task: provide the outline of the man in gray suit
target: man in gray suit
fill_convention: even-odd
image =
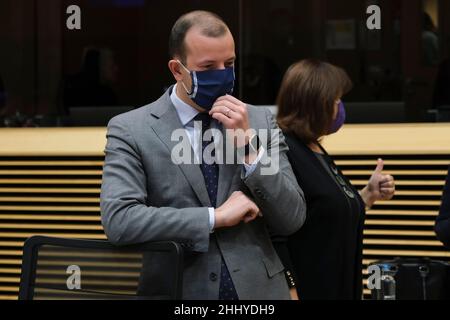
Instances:
[[[113,243],[119,245],[168,240],[181,242],[186,249],[183,289],[183,299],[290,299],[290,294],[282,265],[271,243],[269,232],[287,236],[298,230],[304,222],[306,209],[303,193],[296,181],[286,155],[287,149],[284,138],[268,110],[247,105],[230,95],[234,85],[235,47],[233,37],[225,23],[217,15],[203,11],[194,11],[180,17],[172,29],[169,44],[172,60],[167,64],[177,82],[160,98],[151,104],[118,116],[111,120],[108,126],[107,140],[101,199],[102,222],[108,239]],[[191,161],[179,161],[176,151],[180,144],[175,137],[181,132],[182,141],[188,142]],[[151,285],[157,282],[164,270],[146,270],[145,280]],[[225,155],[227,161],[207,161],[206,151],[208,147],[213,160]],[[230,145],[236,150],[236,156],[229,162]],[[266,170],[269,162],[273,170]],[[209,139],[204,137],[214,130]],[[268,132],[266,139],[261,133]]]

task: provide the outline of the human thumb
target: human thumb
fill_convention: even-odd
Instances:
[[[383,170],[384,164],[384,163],[383,159],[379,158],[377,162],[377,166],[375,170],[375,173],[377,173],[381,174]]]

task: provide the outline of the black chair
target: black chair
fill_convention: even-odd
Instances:
[[[174,242],[155,242],[138,245],[118,247],[111,244],[107,241],[67,239],[39,236],[33,236],[24,243],[21,279],[19,294],[19,300],[81,299],[126,300],[154,299],[161,300],[182,299],[183,258],[182,246]],[[158,276],[157,283],[148,281],[145,274],[150,271],[164,270],[164,274]]]

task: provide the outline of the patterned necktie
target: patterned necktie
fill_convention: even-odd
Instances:
[[[193,120],[202,122],[202,130],[201,134],[202,140],[202,150],[200,167],[204,177],[205,183],[212,207],[216,207],[218,185],[219,169],[217,163],[207,164],[212,162],[210,161],[205,161],[206,156],[203,156],[205,148],[213,141],[204,141],[203,135],[210,127],[212,118],[206,113],[199,113]],[[221,261],[221,275],[219,289],[219,300],[238,300],[238,296],[233,283],[227,267],[222,256]],[[211,151],[211,156],[215,157],[215,151]]]

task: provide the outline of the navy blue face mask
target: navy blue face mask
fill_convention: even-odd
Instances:
[[[190,99],[194,101],[199,106],[204,109],[209,110],[211,109],[215,101],[220,97],[233,92],[235,77],[234,67],[228,67],[224,69],[218,70],[195,71],[191,71],[184,66],[180,61],[178,61],[183,68],[190,73],[192,81],[192,86],[190,91],[182,81],[182,84]]]

